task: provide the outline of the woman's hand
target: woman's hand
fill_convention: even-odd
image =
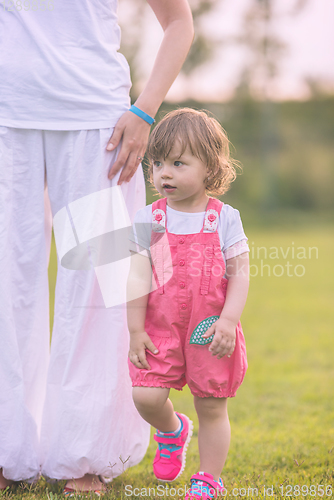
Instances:
[[[210,345],[209,350],[211,353],[219,359],[226,355],[229,357],[232,355],[235,348],[236,336],[236,323],[226,318],[220,317],[216,322],[212,324],[205,334],[203,334],[203,338],[207,338],[214,334],[214,337]]]
[[[145,153],[150,130],[150,125],[141,118],[128,110],[121,116],[116,125],[107,146],[107,151],[112,151],[122,142],[121,148],[116,160],[109,172],[108,176],[110,180],[122,169],[118,184],[120,184],[125,181],[129,182],[132,177],[135,173]]]
[[[146,348],[154,354],[157,354],[159,351],[155,346],[146,332],[142,330],[142,332],[131,333],[130,338],[129,359],[137,368],[150,370],[150,366],[147,361],[146,356]]]

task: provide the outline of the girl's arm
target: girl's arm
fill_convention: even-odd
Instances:
[[[239,321],[246,302],[249,284],[249,258],[248,251],[236,257],[226,260],[226,275],[228,282],[225,304],[219,319],[211,326],[203,336],[203,338],[207,338],[214,334],[213,340],[209,348],[213,355],[217,355],[218,359],[226,355],[231,356],[235,347],[236,331],[236,327]]]
[[[187,0],[147,0],[164,31],[164,36],[152,71],[147,84],[135,103],[137,107],[151,116],[154,117],[169,89],[179,72],[190,48],[194,35],[192,15]],[[109,141],[107,149],[112,150],[116,148],[122,138],[122,146],[117,158],[109,172],[109,178],[113,178],[123,166],[123,169],[118,184],[124,181],[129,181],[134,174],[140,162],[137,157],[143,157],[145,152],[151,126],[142,119],[128,110],[120,118]]]
[[[149,258],[137,253],[133,253],[131,257],[131,263],[129,275],[127,283],[127,315],[128,327],[130,334],[129,360],[138,368],[151,369],[147,362],[145,349],[149,349],[155,355],[158,351],[145,330],[145,324],[148,296],[151,285],[151,267]]]

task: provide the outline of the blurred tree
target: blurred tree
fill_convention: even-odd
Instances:
[[[242,26],[241,33],[234,41],[238,45],[243,47],[247,55],[245,62],[240,75],[239,85],[236,90],[236,96],[241,97],[247,95],[262,98],[269,98],[274,78],[278,75],[280,62],[286,50],[286,45],[280,38],[274,29],[275,21],[274,0],[252,0],[249,8],[245,10]]]
[[[241,47],[246,55],[244,59],[235,93],[237,98],[246,95],[257,98],[269,98],[271,89],[280,71],[280,66],[288,47],[282,40],[277,30],[277,21],[285,16],[296,16],[307,6],[309,0],[294,0],[286,7],[281,5],[280,0],[249,0],[245,7],[239,36],[229,36],[222,33],[209,32],[207,23],[202,22],[214,15],[216,8],[226,0],[188,0],[193,14],[195,29],[195,38],[191,49],[182,70],[184,75],[190,76],[194,70],[211,59],[218,53],[222,57],[222,47],[235,46]],[[146,78],[143,61],[145,57],[146,31],[151,28],[150,8],[144,0],[121,0],[119,6],[119,20],[122,30],[122,36],[121,51],[129,62],[133,84],[132,91],[132,98],[136,98],[140,91],[141,81]]]
[[[131,97],[135,100],[140,91],[140,81],[143,76],[142,73],[141,54],[144,42],[144,34],[147,29],[149,12],[150,8],[144,0],[120,0],[119,19],[122,30],[122,39],[120,51],[124,54],[130,66],[132,84]],[[216,42],[208,37],[202,25],[202,21],[203,17],[210,13],[217,3],[217,0],[188,0],[193,14],[195,33],[195,38],[190,51],[182,69],[183,74],[190,75],[195,68],[206,62],[213,56],[218,42]]]
[[[194,21],[195,35],[194,41],[191,48],[182,70],[185,74],[190,75],[194,69],[204,63],[208,62],[213,56],[217,48],[217,42],[208,36],[202,26],[202,18],[213,10],[218,1],[215,0],[189,0],[190,5]]]
[[[251,0],[249,8],[245,10],[242,26],[241,35],[235,38],[234,42],[238,45],[243,47],[247,55],[246,60],[240,74],[239,83],[235,92],[236,100],[244,101],[253,98],[258,98],[262,103],[260,108],[259,129],[260,160],[263,179],[262,207],[266,210],[275,208],[278,204],[277,195],[278,176],[277,157],[280,143],[276,112],[277,108],[272,101],[275,78],[279,75],[282,58],[287,51],[287,44],[281,39],[276,27],[277,19],[283,15],[298,15],[306,5],[309,0],[296,0],[289,12],[278,11],[281,7],[276,0]]]
[[[266,210],[275,208],[277,201],[276,185],[277,181],[277,171],[276,156],[278,148],[278,134],[277,119],[274,105],[270,100],[273,82],[279,71],[279,61],[287,48],[273,29],[274,13],[273,0],[252,0],[250,7],[245,12],[243,21],[242,34],[235,40],[238,44],[244,46],[248,57],[240,75],[239,83],[234,96],[242,101],[251,97],[258,97],[262,102],[259,120],[259,140],[263,190],[261,205]]]

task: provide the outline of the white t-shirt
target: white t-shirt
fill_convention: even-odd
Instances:
[[[226,204],[224,204],[220,213],[219,222],[217,230],[220,240],[222,252],[225,254],[225,259],[231,257],[226,255],[226,250],[239,242],[243,242],[234,252],[232,256],[234,257],[249,250],[247,243],[247,238],[244,232],[240,216],[239,211]],[[182,212],[174,210],[167,205],[167,211],[166,215],[168,232],[175,234],[195,234],[201,231],[204,222],[205,212],[194,213]],[[131,239],[139,245],[139,251],[142,248],[150,250],[152,215],[152,205],[148,205],[137,212],[134,219],[133,228],[134,233]],[[138,248],[131,247],[131,250],[137,251]]]
[[[120,29],[117,23],[117,0],[27,0],[19,2],[15,0],[3,0],[0,11],[0,125],[17,128],[30,128],[50,130],[73,130],[106,128],[113,127],[119,118],[129,107],[130,74],[128,65],[123,55],[118,52],[120,41]]]

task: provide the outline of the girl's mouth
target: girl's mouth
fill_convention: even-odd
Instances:
[[[171,192],[175,190],[176,188],[177,187],[167,184],[163,184],[163,186],[162,186],[165,191],[167,192]]]

